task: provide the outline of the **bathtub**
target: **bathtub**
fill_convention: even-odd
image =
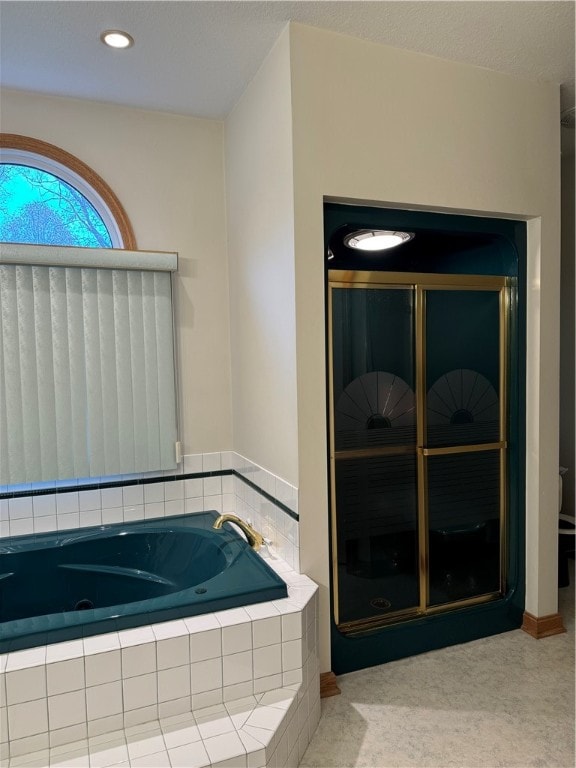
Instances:
[[[189,515],[8,539],[0,544],[0,653],[70,640],[283,598],[287,596],[286,584],[230,525],[216,532],[211,526],[218,515],[215,511]]]

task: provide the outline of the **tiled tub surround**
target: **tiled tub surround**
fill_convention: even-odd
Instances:
[[[3,765],[70,766],[106,766],[119,764],[137,766],[238,766],[247,767],[297,765],[320,717],[319,688],[317,587],[307,577],[293,572],[281,559],[267,559],[289,585],[289,598],[80,640],[11,653],[0,657],[0,726]]]
[[[175,472],[151,473],[144,475],[59,482],[57,487],[46,483],[36,486],[0,487],[0,537],[25,535],[192,513],[208,510],[237,514],[250,520],[273,544],[274,551],[294,569],[299,570],[297,489],[254,463],[231,451],[186,455]]]

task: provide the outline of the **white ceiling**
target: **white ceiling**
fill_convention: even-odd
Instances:
[[[4,87],[97,100],[222,120],[235,104],[289,19],[393,46],[535,79],[562,83],[562,108],[574,106],[574,2],[570,0],[543,2],[535,0],[444,1],[424,0],[417,2],[398,0],[338,2],[331,1],[265,2],[183,0],[125,1],[2,0],[0,7],[0,83]],[[112,51],[99,41],[101,31],[112,28],[124,29],[135,38],[136,46],[126,51]]]

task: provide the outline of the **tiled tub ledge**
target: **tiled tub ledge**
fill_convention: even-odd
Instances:
[[[236,766],[246,768],[297,766],[320,718],[318,643],[318,589],[310,579],[291,570],[281,559],[266,558],[288,584],[288,598],[215,613],[0,655],[0,734],[3,766],[115,766]]]

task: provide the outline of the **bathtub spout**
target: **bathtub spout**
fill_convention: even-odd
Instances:
[[[213,525],[213,529],[220,530],[224,522],[230,522],[236,525],[242,530],[246,537],[250,546],[257,552],[266,543],[263,536],[252,528],[251,526],[240,518],[232,514],[223,514],[217,518]]]

